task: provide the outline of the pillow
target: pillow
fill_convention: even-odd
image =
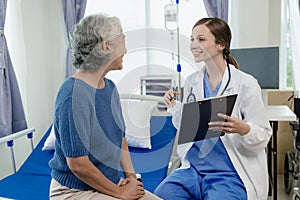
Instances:
[[[50,134],[49,135],[46,140],[42,149],[43,150],[50,150],[54,149],[55,139],[56,139],[55,137],[53,125],[52,125]]]
[[[151,142],[150,125],[151,111],[157,106],[157,102],[153,101],[148,101],[121,99],[121,105],[126,128],[126,138],[128,146],[142,148],[147,148],[151,149]],[[54,129],[52,124],[51,131],[44,144],[42,150],[50,150],[54,149],[55,139]]]
[[[142,148],[147,148],[151,149],[151,144],[150,123],[151,111],[157,106],[157,102],[153,101],[136,100],[130,99],[121,99],[121,105],[126,128],[126,132],[125,136],[128,144],[128,146]]]

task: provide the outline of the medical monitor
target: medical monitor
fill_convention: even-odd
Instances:
[[[239,64],[241,70],[249,74],[250,74],[258,80],[258,82],[262,89],[279,89],[279,47],[258,47],[256,48],[249,48],[231,49],[231,53]]]

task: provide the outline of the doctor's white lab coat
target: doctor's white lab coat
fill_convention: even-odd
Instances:
[[[261,95],[261,90],[256,79],[249,75],[237,69],[232,65],[230,65],[231,78],[227,87],[223,95],[227,95],[237,93],[238,95],[232,114],[232,116],[242,119],[250,126],[250,132],[242,137],[240,134],[225,134],[221,139],[235,168],[243,182],[246,188],[247,194],[249,200],[263,200],[267,199],[268,191],[268,177],[266,153],[265,150],[272,134],[272,130],[269,123]],[[187,78],[185,82],[184,89],[183,103],[185,103],[192,87],[197,100],[204,99],[203,80],[205,69],[203,66],[199,71],[194,73]],[[186,154],[192,145],[194,143],[188,143],[186,144],[178,145],[177,150],[179,156],[182,164],[181,168],[190,168],[190,163],[185,158]],[[176,105],[168,110],[172,115],[173,125],[179,130],[182,106],[180,102],[176,102]],[[223,78],[222,83],[217,96],[224,90],[225,86],[229,79],[229,73],[226,69]]]

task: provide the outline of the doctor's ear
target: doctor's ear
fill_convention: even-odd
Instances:
[[[223,43],[219,43],[221,44],[218,44],[218,47],[219,51],[223,51],[225,49],[225,45]]]

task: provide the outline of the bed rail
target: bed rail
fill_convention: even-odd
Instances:
[[[153,101],[157,101],[159,103],[164,103],[164,98],[162,97],[151,95],[147,95],[131,94],[120,94],[120,98],[123,99],[131,99],[142,100]]]
[[[27,135],[27,137],[30,141],[32,151],[34,149],[32,137],[33,137],[33,133],[35,132],[35,128],[31,128],[27,129],[11,134],[4,137],[0,138],[0,145],[4,144],[5,142],[10,149],[11,153],[12,162],[14,173],[16,173],[16,168],[14,152],[13,148],[14,144],[14,139],[16,139],[25,135]]]

